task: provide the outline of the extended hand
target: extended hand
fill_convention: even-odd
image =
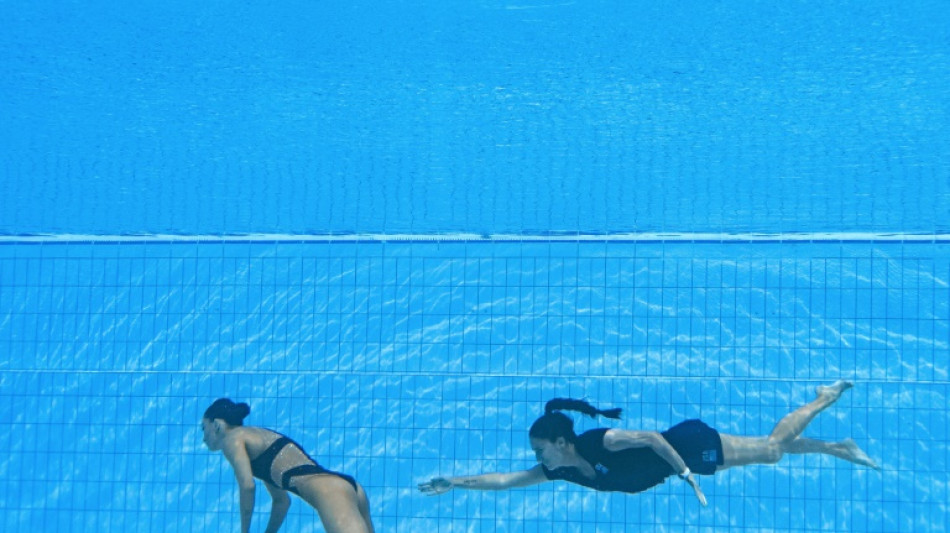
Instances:
[[[453,485],[447,478],[437,477],[428,482],[419,484],[418,486],[419,490],[431,496],[443,494],[453,489]]]
[[[690,484],[694,491],[698,499],[702,506],[707,506],[707,500],[698,483],[693,474],[687,475],[686,481]]]

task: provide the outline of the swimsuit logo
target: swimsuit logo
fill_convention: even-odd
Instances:
[[[713,449],[714,450],[709,450],[703,451],[702,456],[704,462],[717,463],[717,451]]]
[[[594,467],[596,471],[602,474],[607,474],[609,473],[609,469],[605,466],[602,464],[598,463]]]

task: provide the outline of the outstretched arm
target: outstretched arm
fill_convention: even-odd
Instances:
[[[276,533],[279,529],[283,522],[289,509],[291,501],[286,491],[277,488],[265,483],[265,485],[272,498],[272,505],[270,518],[264,533]]]
[[[675,472],[688,482],[693,489],[697,498],[703,506],[707,506],[707,501],[698,483],[679,454],[660,433],[649,431],[631,431],[610,429],[604,435],[604,447],[611,451],[618,451],[626,449],[649,447],[658,455],[669,463]]]
[[[437,477],[428,482],[419,484],[419,490],[429,495],[437,495],[445,493],[455,488],[460,488],[476,490],[502,490],[533,485],[548,481],[540,464],[528,470],[509,473],[492,473],[470,476],[448,477]]]
[[[237,438],[225,440],[222,450],[225,456],[233,468],[239,488],[239,496],[241,520],[241,533],[249,533],[255,499],[255,484],[249,457],[247,453],[243,439]]]

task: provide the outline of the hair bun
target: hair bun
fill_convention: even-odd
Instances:
[[[219,398],[206,410],[204,416],[210,420],[219,419],[223,420],[233,426],[239,426],[243,424],[243,420],[250,412],[250,406],[246,403],[234,403],[230,398]]]

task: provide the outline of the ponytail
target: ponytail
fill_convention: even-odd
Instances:
[[[561,411],[578,411],[593,418],[598,415],[615,419],[620,419],[621,409],[617,408],[605,410],[599,410],[586,401],[566,398],[556,398],[547,402],[545,406],[545,414],[535,421],[529,431],[528,436],[553,442],[562,437],[571,444],[576,440],[577,436],[573,428],[573,420]]]
[[[209,420],[219,419],[224,420],[229,426],[242,426],[244,417],[245,418],[250,414],[250,406],[246,403],[235,403],[231,400],[227,398],[220,398],[214,402],[206,410],[203,417]]]
[[[558,411],[566,410],[573,411],[577,411],[594,419],[598,415],[613,419],[619,419],[622,409],[616,408],[601,410],[596,408],[586,401],[567,398],[556,398],[547,402],[545,406],[545,413],[547,414]]]

